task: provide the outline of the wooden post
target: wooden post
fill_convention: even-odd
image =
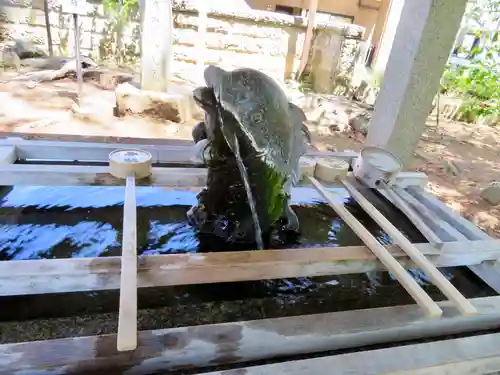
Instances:
[[[207,0],[198,0],[198,31],[196,44],[197,56],[197,68],[199,77],[198,78],[199,81],[198,84],[203,85],[205,84],[204,77],[205,58],[206,52],[206,39],[207,17]]]
[[[79,15],[87,15],[87,4],[86,0],[66,0],[61,2],[63,12],[72,14],[74,29],[74,42],[76,71],[78,86],[78,105],[81,106],[82,100],[82,91],[83,81],[81,65],[80,44],[80,31],[78,19]]]
[[[75,50],[75,58],[76,70],[78,89],[78,103],[80,107],[82,103],[83,87],[83,82],[82,71],[80,51],[80,31],[78,19],[78,14],[74,13],[73,14],[74,28]]]
[[[46,28],[47,42],[49,54],[50,58],[54,56],[53,49],[53,44],[51,32],[50,19],[50,9],[48,3],[49,0],[45,0],[43,1],[44,11],[45,26]]]
[[[305,38],[304,41],[301,59],[298,72],[297,73],[297,78],[300,78],[307,64],[310,52],[315,22],[315,17],[318,5],[318,0],[310,0],[309,5],[308,20]]]
[[[170,0],[148,0],[144,5],[144,17],[142,26],[141,51],[141,89],[146,90],[162,92],[166,92],[168,88],[168,82],[170,75],[170,66],[172,53],[173,31],[172,9]]]

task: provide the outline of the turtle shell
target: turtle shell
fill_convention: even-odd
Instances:
[[[299,158],[303,152],[303,139],[301,133],[302,120],[294,115],[286,96],[278,84],[268,76],[261,72],[250,68],[243,68],[229,72],[214,66],[209,66],[205,71],[205,79],[208,86],[212,87],[218,104],[227,112],[229,112],[236,121],[222,121],[222,127],[237,127],[229,130],[233,133],[244,135],[257,153],[268,164],[291,178],[294,183],[298,180]]]

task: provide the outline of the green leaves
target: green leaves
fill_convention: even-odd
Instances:
[[[500,0],[473,2],[469,15],[480,26],[472,33],[481,40],[469,53],[468,57],[470,64],[466,66],[448,66],[442,77],[441,92],[461,97],[465,99],[464,105],[460,108],[461,118],[471,122],[486,116],[500,116],[500,30],[492,30],[491,25],[500,25]],[[486,24],[490,24],[489,29],[485,29]]]
[[[103,0],[104,11],[110,15],[114,16],[115,18],[121,22],[128,22],[138,13],[139,9],[139,4],[138,0]]]

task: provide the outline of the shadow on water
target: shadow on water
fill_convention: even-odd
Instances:
[[[78,257],[119,256],[120,252],[124,187],[48,187],[4,187],[0,207],[0,260],[7,261]],[[329,276],[158,288],[139,289],[139,304],[141,308],[149,308],[215,301],[230,301],[261,298],[279,298],[283,303],[310,305],[298,313],[309,313],[372,307],[412,303],[411,299],[396,281],[386,271],[361,274]],[[138,252],[143,255],[236,250],[211,238],[200,236],[186,221],[186,212],[191,205],[196,203],[196,192],[154,187],[137,187],[138,223]],[[292,197],[292,203],[301,223],[301,236],[291,239],[273,238],[268,247],[274,249],[328,246],[332,247],[362,245],[361,241],[312,188],[296,188]],[[102,312],[117,311],[118,291],[103,291],[94,293],[69,293],[57,295],[1,297],[0,303],[11,308],[0,310],[0,320],[21,320],[44,316],[63,316],[86,311]],[[371,201],[413,242],[427,242],[404,216],[379,197],[371,193]],[[492,294],[461,268],[450,268],[443,271],[463,293],[470,297]],[[338,199],[345,200],[347,207],[380,242],[388,244],[392,241],[356,203],[351,200],[343,189],[336,189]],[[434,299],[444,299],[439,291],[416,269],[411,272]],[[314,305],[313,300],[328,300],[330,305],[323,308]]]

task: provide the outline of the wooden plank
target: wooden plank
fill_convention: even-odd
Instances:
[[[450,301],[452,301],[462,314],[476,314],[477,310],[472,305],[430,261],[428,261],[424,255],[388,220],[358,191],[348,181],[341,181],[352,196],[364,210],[403,250],[425,273],[430,279]]]
[[[365,244],[369,248],[394,276],[422,309],[423,309],[428,317],[434,318],[442,315],[442,311],[439,307],[421,287],[416,281],[403,267],[378,241],[344,206],[343,202],[337,202],[333,196],[313,177],[308,177],[315,187],[333,209]],[[344,184],[350,191],[348,182],[343,181]],[[356,191],[360,196],[360,193]]]
[[[360,273],[377,270],[386,270],[366,246],[329,248],[305,248],[299,249],[209,253],[140,256],[138,267],[138,287],[181,285],[297,277]],[[7,261],[0,262],[0,296],[119,289],[120,273],[120,257],[104,257],[102,258],[86,258]],[[497,259],[500,255],[500,240],[446,243],[438,250],[429,244],[416,244],[417,248],[437,266],[447,267],[476,264],[488,260]],[[405,268],[415,268],[415,264],[395,245],[384,246]]]
[[[137,212],[135,192],[135,178],[129,175],[126,179],[123,220],[123,228],[122,253],[120,258],[121,262],[120,283],[119,312],[117,346],[117,351],[128,351],[136,349],[137,345],[137,239]]]
[[[0,185],[8,186],[13,185],[56,186],[101,185],[124,185],[124,181],[110,175],[108,166],[55,165],[54,165],[17,164],[13,165],[0,165]],[[153,173],[151,178],[143,179],[137,181],[137,185],[144,186],[197,187],[201,187],[206,185],[206,170],[201,168],[153,168]]]
[[[309,57],[312,44],[312,39],[314,30],[315,22],[315,17],[318,6],[319,0],[309,0],[309,4],[308,9],[309,9],[308,16],[307,27],[305,36],[299,68],[296,78],[300,78],[307,64]]]
[[[146,374],[169,370],[218,365],[230,362],[240,362],[339,349],[358,347],[372,344],[391,343],[405,340],[439,336],[456,333],[496,328],[500,326],[500,297],[490,297],[471,300],[481,313],[473,316],[461,316],[448,301],[438,303],[444,311],[442,318],[429,320],[423,316],[420,309],[415,305],[349,311],[272,319],[140,332],[138,341],[140,350],[119,353],[116,349],[116,335],[73,338],[0,345],[0,362],[5,373],[21,372],[35,374],[34,370],[51,370],[55,373],[69,374],[95,370],[99,373],[112,373],[111,369],[118,367],[126,368],[130,374]],[[499,344],[490,347],[500,348]]]
[[[497,373],[500,369],[500,334],[494,334],[484,335],[390,348],[294,361],[205,373],[207,375],[300,375],[321,374],[325,373],[325,369],[334,369],[336,375],[350,375],[354,374],[373,375],[405,374],[410,375],[441,375],[445,374],[462,375],[477,375]]]

